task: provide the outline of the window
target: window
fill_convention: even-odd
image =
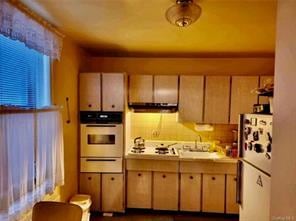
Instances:
[[[0,34],[0,108],[4,107],[4,111],[0,112],[0,220],[7,221],[18,220],[33,207],[34,203],[42,199],[45,194],[52,193],[55,187],[63,184],[64,180],[63,165],[63,135],[61,114],[57,108],[44,108],[51,106],[50,89],[50,58],[32,49],[27,48],[24,43],[5,37]]]
[[[21,42],[7,38],[0,34],[0,106],[27,108],[36,108],[38,109],[46,106],[50,106],[50,58],[34,50],[28,48]]]

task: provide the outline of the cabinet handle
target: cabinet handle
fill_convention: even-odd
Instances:
[[[93,178],[89,177],[88,176],[88,180],[91,180]]]
[[[138,173],[139,178],[142,174],[140,173]]]
[[[162,175],[163,178],[166,178],[166,175]]]
[[[113,108],[115,108],[115,105],[113,104],[110,106]]]
[[[193,179],[193,176],[188,177],[191,179]]]
[[[237,180],[237,178],[234,178],[235,183]]]
[[[213,177],[212,176],[212,180],[215,180],[217,178]]]
[[[88,107],[92,107],[92,105],[90,104],[88,104]]]
[[[112,182],[114,180],[116,179],[113,177],[111,177]]]

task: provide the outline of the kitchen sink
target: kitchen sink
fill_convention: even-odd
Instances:
[[[223,158],[223,155],[216,152],[202,152],[186,150],[187,151],[181,150],[179,153],[180,158],[184,158],[199,159],[216,159]]]

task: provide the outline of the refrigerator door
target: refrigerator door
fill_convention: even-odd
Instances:
[[[272,141],[272,116],[270,115],[246,114],[240,115],[239,128],[239,154],[241,158],[250,163],[261,169],[271,175],[271,159],[272,153],[271,155]]]
[[[267,175],[256,169],[256,168],[245,162],[244,162],[242,166],[242,184],[241,189],[242,187],[241,199],[239,221],[270,221],[270,216],[269,212],[270,208],[270,184],[271,178]]]

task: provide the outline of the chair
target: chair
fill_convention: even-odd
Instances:
[[[32,221],[81,221],[82,217],[82,209],[77,205],[68,203],[58,202],[53,202],[46,201],[42,202],[39,202],[34,205],[32,215]]]

